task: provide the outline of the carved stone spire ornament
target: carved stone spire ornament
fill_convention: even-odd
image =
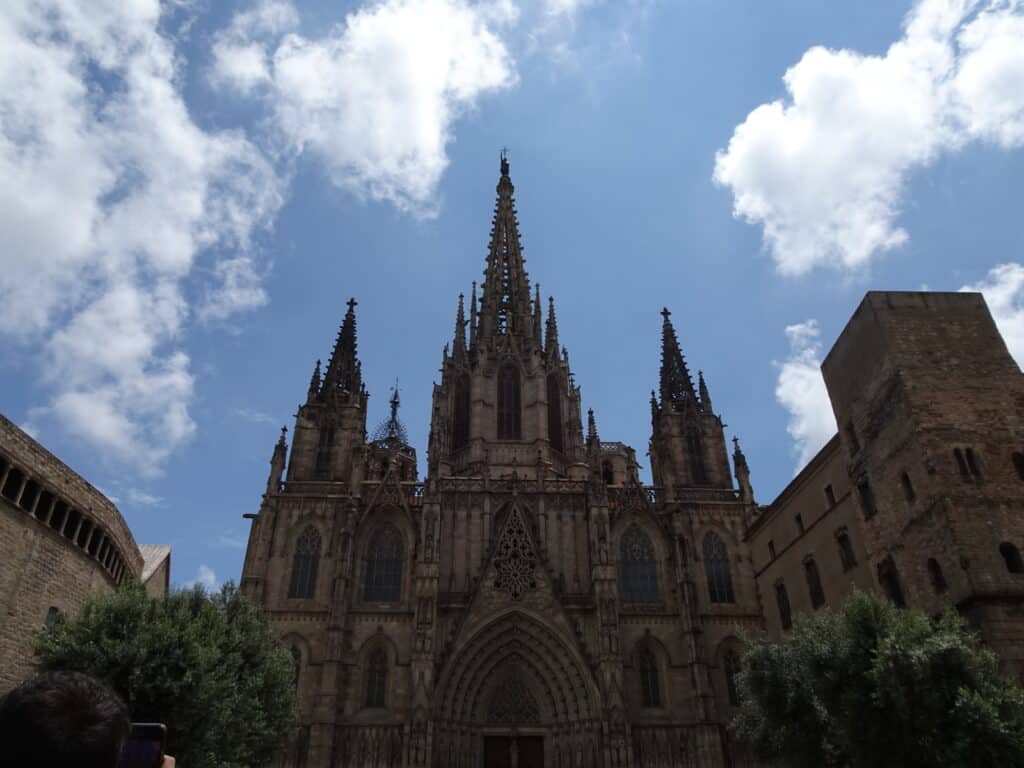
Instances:
[[[525,520],[518,506],[513,505],[497,545],[494,559],[495,575],[494,588],[509,593],[513,599],[519,600],[523,593],[536,588],[536,575],[537,559]]]

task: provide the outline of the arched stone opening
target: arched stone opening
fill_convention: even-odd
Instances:
[[[562,764],[562,754],[598,755],[601,715],[596,684],[589,670],[567,641],[522,611],[513,611],[486,625],[452,655],[440,682],[433,762],[435,766],[462,765],[484,766],[516,764],[521,768],[548,768]],[[473,755],[483,755],[483,763],[473,761]]]

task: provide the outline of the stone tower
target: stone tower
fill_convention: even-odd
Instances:
[[[723,430],[702,375],[695,391],[666,309],[659,399],[654,397],[651,449],[655,486],[640,485],[635,450],[621,443],[601,441],[593,410],[583,425],[581,395],[560,342],[553,298],[544,303],[526,271],[507,160],[503,155],[483,282],[458,300],[453,338],[442,354],[441,376],[433,391],[425,483],[416,480],[416,459],[398,419],[397,387],[391,401],[391,416],[370,438],[366,433],[366,396],[356,355],[355,302],[350,302],[326,375],[316,366],[305,403],[300,406],[287,470],[284,434],[274,449],[267,492],[253,523],[243,574],[243,589],[262,603],[295,656],[303,726],[285,762],[292,766],[487,766],[725,766],[731,758],[724,724],[732,713],[739,632],[760,627],[760,611],[742,528],[754,509],[748,469],[737,448],[740,492],[732,484]]]
[[[1023,509],[1020,490],[1024,472],[1021,436],[1024,427],[1024,378],[1005,346],[980,293],[868,292],[822,365],[860,511],[866,551],[873,577],[894,602],[935,612],[954,604],[999,656],[1005,669],[1019,679],[1024,671],[1024,566],[1018,546]]]

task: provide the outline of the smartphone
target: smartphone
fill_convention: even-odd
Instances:
[[[166,738],[166,726],[161,723],[131,723],[130,734],[123,747],[119,763],[119,768],[160,768],[163,761]]]

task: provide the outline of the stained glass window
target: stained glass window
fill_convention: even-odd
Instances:
[[[714,603],[733,603],[735,600],[727,549],[724,543],[717,533],[712,531],[708,533],[704,540],[703,547],[704,561],[710,600]]]
[[[634,524],[623,533],[620,543],[620,565],[623,600],[628,603],[654,603],[658,601],[657,563],[651,540],[641,528]]]
[[[643,647],[639,652],[638,663],[641,687],[642,701],[644,707],[661,707],[658,667],[657,661],[651,650]]]
[[[312,526],[308,526],[297,539],[293,559],[291,578],[288,596],[292,598],[312,598],[315,592],[321,544],[320,533]]]
[[[370,540],[367,553],[364,589],[364,600],[371,602],[396,602],[400,600],[403,563],[403,546],[401,534],[394,525],[384,523],[373,535]]]
[[[387,656],[383,650],[379,648],[370,655],[367,679],[366,707],[382,708],[386,706],[386,692],[388,668]]]
[[[498,439],[513,440],[521,439],[521,405],[520,378],[518,370],[513,366],[507,365],[501,368],[498,378]]]

